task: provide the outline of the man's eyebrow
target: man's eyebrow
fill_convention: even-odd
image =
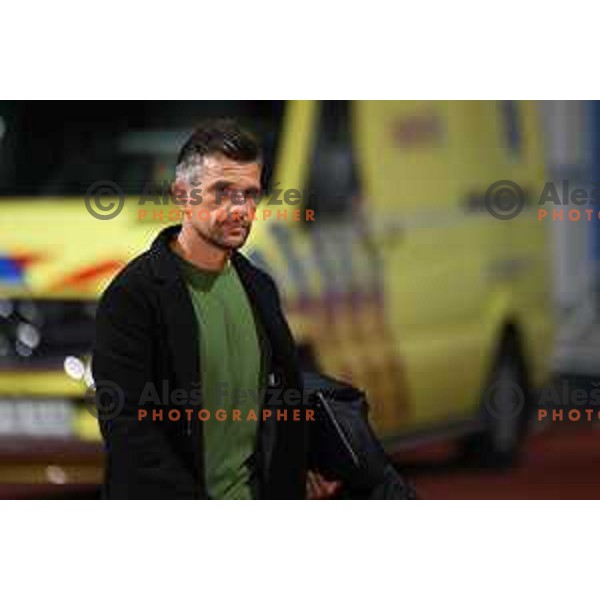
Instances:
[[[234,182],[227,180],[216,180],[212,185],[211,187],[214,188],[220,187],[221,188],[229,187],[233,187],[234,183]]]

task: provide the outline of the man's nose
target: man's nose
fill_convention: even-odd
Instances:
[[[231,212],[236,214],[240,216],[253,215],[256,210],[256,205],[255,200],[253,196],[249,194],[244,194],[243,192],[239,192],[234,196],[231,208]]]

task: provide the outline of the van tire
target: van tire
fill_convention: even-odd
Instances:
[[[482,399],[480,413],[480,420],[483,428],[481,432],[467,436],[461,443],[462,458],[468,463],[488,467],[509,467],[517,464],[526,434],[531,410],[531,401],[527,373],[518,337],[512,332],[506,336],[500,346],[488,383],[482,391]]]

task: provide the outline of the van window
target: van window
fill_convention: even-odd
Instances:
[[[352,136],[351,106],[349,101],[321,101],[319,111],[318,126],[312,158],[305,188],[306,206],[315,211],[316,220],[321,222],[347,215],[352,209],[352,204],[359,191],[355,154]]]
[[[504,137],[502,141],[502,146],[506,148],[510,156],[517,159],[521,156],[522,146],[522,135],[518,101],[512,100],[500,101],[501,120]]]

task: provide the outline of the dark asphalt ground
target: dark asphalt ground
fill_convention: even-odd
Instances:
[[[600,426],[557,423],[544,430],[530,435],[526,443],[522,459],[517,466],[504,470],[467,467],[455,459],[455,444],[441,444],[420,449],[404,455],[398,463],[402,473],[414,484],[421,499],[600,499]],[[62,494],[59,486],[49,486],[41,495],[39,488],[31,486],[0,486],[0,498],[30,498],[41,497],[52,498],[91,499],[98,498],[98,491],[93,486],[85,486]]]
[[[587,424],[555,423],[545,429],[531,434],[527,440],[522,458],[516,467],[504,470],[484,469],[463,466],[452,457],[452,446],[443,444],[416,451],[399,463],[402,471],[416,486],[420,498],[425,499],[600,499],[600,426]]]

